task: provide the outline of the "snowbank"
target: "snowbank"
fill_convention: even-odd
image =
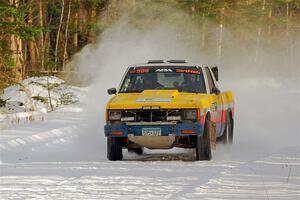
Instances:
[[[41,77],[32,77],[24,80],[19,84],[8,87],[4,89],[4,94],[0,97],[1,101],[0,110],[0,129],[7,127],[8,124],[16,124],[25,123],[38,120],[43,120],[43,115],[51,110],[51,103],[54,109],[62,108],[66,105],[73,104],[80,101],[79,100],[82,92],[79,88],[67,85],[64,80],[58,78],[53,76],[45,76]]]
[[[74,103],[79,101],[79,98],[76,93],[78,90],[77,88],[67,85],[64,81],[56,77],[52,76],[45,76],[43,77],[33,77],[23,80],[19,85],[14,85],[4,89],[4,93],[0,98],[6,101],[5,107],[1,109],[2,113],[14,113],[30,111],[36,111],[40,112],[45,113],[50,110],[51,107],[50,102],[54,108],[58,107],[62,105],[66,105]]]

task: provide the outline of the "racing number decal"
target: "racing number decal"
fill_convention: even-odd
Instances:
[[[137,74],[148,73],[150,71],[149,68],[141,68],[143,69],[138,69],[130,71],[129,73],[132,74]]]

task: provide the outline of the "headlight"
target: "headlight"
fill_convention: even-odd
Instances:
[[[197,119],[197,110],[195,109],[191,110],[184,110],[184,119],[193,120]]]
[[[109,111],[108,116],[109,120],[116,120],[114,121],[119,120],[121,119],[121,111],[111,111],[113,110]]]

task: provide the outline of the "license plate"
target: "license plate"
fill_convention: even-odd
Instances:
[[[142,128],[142,135],[145,136],[161,136],[161,128]]]

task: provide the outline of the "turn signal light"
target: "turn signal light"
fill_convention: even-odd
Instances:
[[[123,132],[111,132],[112,135],[123,135]]]
[[[197,133],[193,130],[182,130],[181,133],[184,134],[195,134]]]

